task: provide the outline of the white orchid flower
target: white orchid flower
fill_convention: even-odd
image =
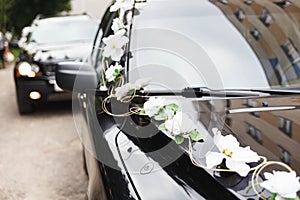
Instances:
[[[116,93],[115,94],[117,98],[117,100],[121,100],[123,97],[127,96],[130,91],[133,90],[138,90],[142,88],[147,86],[149,83],[151,79],[147,78],[143,79],[140,79],[136,80],[134,84],[130,83],[128,83],[122,86],[115,89]]]
[[[215,132],[214,141],[219,151],[220,152],[208,152],[206,156],[206,163],[208,168],[212,168],[222,163],[223,159],[225,159],[225,161],[226,167],[233,171],[237,172],[240,176],[245,177],[249,173],[250,169],[249,165],[245,163],[257,162],[261,159],[260,158],[257,153],[251,150],[250,147],[240,147],[239,143],[235,137],[231,135],[222,136],[218,130],[214,129],[212,130]]]
[[[106,85],[101,85],[99,89],[101,91],[107,91],[108,89]]]
[[[134,87],[131,83],[128,83],[121,86],[122,87],[117,87],[115,90],[115,94],[117,98],[117,100],[122,100],[122,98],[126,97],[131,89],[132,91]]]
[[[120,65],[117,62],[115,65],[111,65],[105,72],[105,77],[108,82],[112,82],[113,81],[118,77],[120,73],[124,68]]]
[[[174,136],[179,135],[183,135],[187,133],[196,129],[196,127],[194,123],[187,114],[182,112],[183,111],[180,111],[176,113],[176,114],[172,119],[166,120],[165,125],[166,129],[174,135]]]
[[[280,171],[273,171],[273,175],[272,173],[265,172],[264,175],[266,179],[264,182],[260,183],[260,186],[264,188],[270,192],[273,193],[277,194],[275,200],[283,200],[289,198],[293,199],[297,198],[297,193],[300,189],[300,186],[299,177],[296,176],[296,172],[294,171],[290,172]]]
[[[140,90],[140,89],[145,87],[148,86],[152,79],[153,78],[144,78],[142,79],[137,79],[134,84],[134,86],[136,90]]]
[[[128,37],[127,37],[123,35],[127,32],[123,29],[118,31],[113,35],[108,36],[110,37],[103,38],[103,41],[106,46],[104,48],[103,56],[106,57],[112,57],[110,58],[114,61],[120,61],[120,60],[124,53],[124,51],[123,47],[127,44],[129,40]]]
[[[165,104],[165,99],[161,97],[150,97],[149,100],[144,103],[144,106],[145,114],[149,116],[149,117],[153,117],[154,115],[158,114],[158,112]]]
[[[132,9],[134,4],[134,0],[116,0],[116,1],[110,8],[110,12],[114,12],[120,9],[123,11],[126,11]]]
[[[111,28],[114,32],[115,33],[119,31],[120,30],[125,28],[125,26],[121,19],[120,18],[117,18],[113,19],[113,22]]]

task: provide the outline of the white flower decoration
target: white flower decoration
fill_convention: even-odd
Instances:
[[[233,171],[237,172],[240,176],[245,177],[249,173],[250,169],[249,165],[245,163],[257,162],[261,159],[260,158],[257,153],[251,150],[250,147],[240,147],[239,143],[235,137],[231,135],[222,136],[218,130],[214,129],[213,130],[215,133],[214,139],[214,143],[215,143],[220,152],[208,152],[206,156],[206,163],[208,168],[212,168],[222,163],[223,159],[225,159],[225,161],[226,167]]]
[[[99,89],[101,91],[107,91],[108,89],[106,85],[101,85]]]
[[[269,192],[277,194],[275,200],[283,200],[287,198],[297,198],[297,193],[300,189],[300,186],[299,177],[297,177],[295,171],[290,172],[280,171],[273,171],[273,174],[268,172],[264,173],[264,175],[266,179],[267,180],[261,183],[260,182],[260,186],[268,190]]]
[[[111,28],[114,32],[115,33],[120,30],[125,28],[125,26],[121,19],[120,18],[116,18],[112,20],[114,21],[113,22]]]
[[[120,60],[124,53],[124,51],[123,47],[127,44],[129,40],[128,37],[127,37],[123,35],[127,32],[123,29],[118,31],[113,35],[108,36],[110,37],[104,38],[103,37],[103,41],[106,46],[104,48],[103,56],[106,57],[112,57],[110,58],[114,61],[120,61]]]
[[[28,54],[32,55],[36,53],[37,51],[37,49],[36,44],[30,43],[27,45],[25,45],[25,49],[28,53]]]
[[[142,88],[146,87],[147,86],[148,86],[152,79],[153,78],[144,78],[142,79],[137,79],[134,84],[134,89],[139,90]]]
[[[124,68],[120,65],[117,63],[113,66],[112,64],[105,72],[105,77],[108,82],[112,82],[113,81],[118,77],[120,73]]]
[[[166,120],[165,125],[166,129],[170,132],[175,136],[178,135],[184,135],[191,131],[195,130],[196,128],[196,127],[193,121],[191,120],[187,114],[182,112],[183,111],[180,111],[176,113],[176,114],[172,119]]]
[[[149,116],[149,117],[153,117],[154,115],[158,114],[158,112],[165,104],[165,99],[161,97],[150,97],[148,101],[144,103],[144,106],[145,114]]]
[[[40,50],[36,52],[33,58],[35,62],[36,61],[41,60],[43,54],[44,53]]]
[[[134,84],[130,83],[128,83],[119,87],[115,89],[116,93],[115,94],[117,98],[117,100],[120,100],[126,96],[128,96],[128,93],[132,90],[139,90],[144,87],[146,87],[149,83],[151,79],[147,78],[143,79],[138,79]]]
[[[116,0],[116,1],[110,8],[110,12],[114,12],[120,9],[123,11],[126,11],[132,9],[134,4],[134,0]]]
[[[133,85],[130,83],[128,83],[121,86],[122,87],[117,87],[115,90],[115,94],[117,98],[117,100],[120,100],[126,96],[128,96],[126,95],[130,92],[129,91],[133,89]]]

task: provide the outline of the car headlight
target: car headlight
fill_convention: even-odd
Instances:
[[[34,77],[38,75],[40,71],[40,68],[35,64],[31,64],[27,62],[21,62],[18,66],[17,71],[18,69],[18,71],[17,75],[21,76]]]

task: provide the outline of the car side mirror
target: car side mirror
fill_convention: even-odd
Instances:
[[[96,89],[98,82],[97,76],[96,72],[94,68],[88,64],[80,62],[60,62],[56,68],[56,81],[59,87],[67,91],[79,92],[79,93],[83,92],[87,89]]]

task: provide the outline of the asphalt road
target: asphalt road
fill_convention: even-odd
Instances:
[[[0,200],[57,200],[84,200],[87,184],[87,178],[83,171],[82,162],[81,144],[76,132],[72,116],[71,103],[69,102],[52,103],[41,107],[34,113],[27,116],[20,116],[17,110],[16,97],[12,71],[12,65],[5,69],[0,69]]]

